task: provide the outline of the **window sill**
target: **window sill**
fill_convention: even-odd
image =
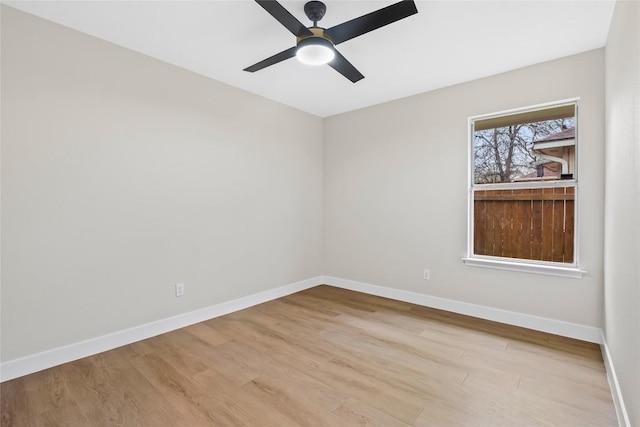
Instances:
[[[508,261],[494,259],[474,258],[465,257],[461,259],[466,265],[476,267],[489,268],[514,271],[537,274],[548,275],[570,278],[580,279],[588,272],[575,267],[569,267],[550,265]]]

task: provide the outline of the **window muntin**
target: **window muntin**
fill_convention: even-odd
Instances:
[[[577,266],[575,226],[577,215],[575,202],[577,190],[576,159],[577,137],[576,101],[475,118],[471,118],[471,169],[469,257],[554,265]]]

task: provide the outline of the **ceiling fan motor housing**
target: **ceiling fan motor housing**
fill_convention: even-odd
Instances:
[[[315,27],[311,27],[307,29],[311,31],[312,35],[304,35],[298,36],[296,42],[299,47],[302,41],[307,39],[311,39],[316,42],[318,39],[323,39],[329,42],[333,47],[333,42],[331,38],[325,32],[325,28]]]

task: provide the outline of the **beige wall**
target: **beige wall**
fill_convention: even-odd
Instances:
[[[325,241],[325,274],[383,286],[586,325],[600,327],[602,322],[603,256],[604,51],[600,49],[325,119],[324,171]],[[466,255],[467,239],[468,144],[467,119],[471,116],[564,99],[580,96],[579,131],[579,205],[580,267],[590,272],[581,280],[464,266],[461,258]],[[431,269],[431,281],[422,280],[423,268]]]
[[[3,6],[2,11],[2,264],[1,313],[2,361],[6,361],[317,276],[322,273],[322,120],[318,118]],[[187,295],[176,299],[173,284],[184,281]]]
[[[640,2],[618,1],[616,6],[606,47],[606,191],[605,218],[605,335],[632,426],[640,426],[640,28]]]

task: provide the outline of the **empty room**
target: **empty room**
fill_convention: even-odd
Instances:
[[[640,2],[635,0],[481,1],[344,0],[310,1],[3,1],[0,5],[0,426],[640,426]]]

